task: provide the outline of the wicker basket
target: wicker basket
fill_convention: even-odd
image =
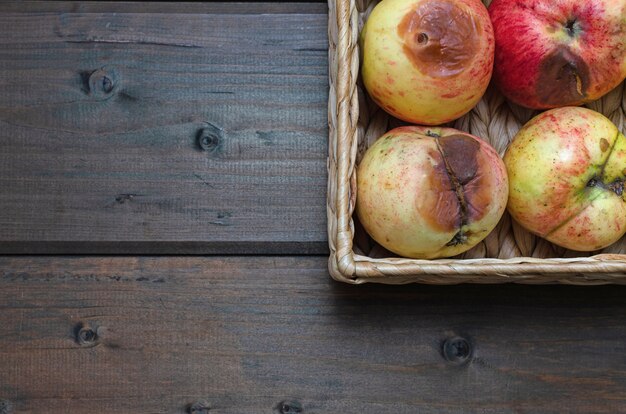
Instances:
[[[377,0],[329,0],[329,63],[330,91],[329,98],[328,223],[330,253],[329,268],[333,279],[350,283],[372,282],[394,284],[415,282],[433,284],[480,283],[502,283],[509,282],[535,284],[560,283],[566,284],[591,285],[614,283],[626,284],[626,237],[604,250],[588,253],[570,251],[551,244],[525,231],[506,214],[491,234],[482,242],[464,254],[450,259],[418,260],[395,257],[370,239],[353,217],[356,193],[355,167],[367,146],[386,131],[403,123],[389,116],[372,102],[361,87],[359,77],[358,33]],[[469,114],[449,125],[488,140],[502,156],[509,142],[522,125],[537,113],[508,103],[491,85],[484,97]],[[602,99],[587,106],[606,115],[624,132],[626,128],[626,85],[623,83]],[[487,6],[491,0],[483,0]]]

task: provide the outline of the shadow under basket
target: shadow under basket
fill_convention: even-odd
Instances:
[[[370,282],[390,284],[416,283],[439,284],[479,283],[574,284],[579,285],[626,284],[626,237],[601,251],[589,252],[576,252],[556,246],[524,230],[505,213],[498,225],[485,240],[463,254],[449,259],[423,260],[400,258],[382,248],[368,236],[353,215],[356,197],[356,167],[366,148],[385,132],[403,123],[385,113],[370,100],[360,84],[358,38],[360,30],[377,1],[329,0],[329,141],[327,211],[330,254],[329,269],[333,278],[339,281],[356,284]],[[539,112],[519,107],[505,100],[494,87],[490,86],[479,104],[462,118],[446,125],[471,133],[489,142],[502,155],[519,128]],[[622,83],[603,98],[586,106],[607,116],[623,133],[626,129],[626,85]]]

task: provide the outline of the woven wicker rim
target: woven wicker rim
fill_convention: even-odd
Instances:
[[[626,238],[597,254],[587,257],[531,257],[523,255],[510,257],[512,252],[530,252],[530,245],[550,246],[521,229],[507,217],[495,231],[499,251],[491,257],[472,257],[473,253],[457,259],[420,260],[391,257],[375,258],[356,253],[354,244],[355,226],[352,216],[355,204],[356,186],[355,166],[364,142],[380,135],[380,125],[374,125],[382,117],[375,115],[369,119],[364,109],[367,98],[358,85],[359,64],[358,41],[359,28],[378,0],[329,0],[329,126],[329,139],[327,212],[330,254],[329,269],[331,276],[338,281],[356,284],[367,282],[394,284],[415,282],[434,284],[475,283],[533,283],[538,284],[555,283],[589,285],[614,283],[626,284]],[[515,112],[525,110],[503,104],[503,98],[490,88],[483,101],[465,117],[455,122],[453,126],[488,139],[502,155],[509,141],[523,122],[533,115],[529,112],[515,118]],[[587,106],[608,116],[623,132],[626,128],[626,84],[622,83],[606,97]],[[494,111],[493,107],[507,107],[508,111]],[[501,142],[493,142],[500,136],[507,137]],[[491,0],[483,0],[487,6]]]

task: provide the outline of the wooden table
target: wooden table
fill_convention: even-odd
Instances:
[[[161,3],[33,2],[8,1],[0,4],[0,226],[0,413],[307,413],[626,413],[626,287],[505,286],[347,286],[332,281],[327,273],[326,184],[328,68],[326,3]]]

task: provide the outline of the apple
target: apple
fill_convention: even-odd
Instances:
[[[618,85],[626,76],[626,0],[493,0],[489,7],[489,13],[492,20],[496,43],[495,52],[494,80],[504,96],[513,102],[529,108],[540,109],[580,105],[599,98]]]
[[[369,235],[382,246],[399,255],[412,258],[433,258],[454,256],[468,250],[486,237],[495,227],[505,210],[508,193],[508,184],[505,166],[496,151],[486,142],[474,136],[451,128],[408,126],[393,129],[382,136],[367,150],[357,169],[357,189],[356,212],[361,223]]]
[[[504,157],[509,177],[510,191],[508,203],[508,210],[513,218],[526,229],[555,244],[572,250],[591,251],[603,248],[617,241],[626,232],[626,204],[624,196],[624,183],[626,171],[626,138],[610,120],[599,113],[582,107],[564,107],[546,111],[535,117],[522,127],[510,144]]]
[[[392,115],[407,122],[425,125],[437,125],[459,118],[473,108],[484,94],[492,75],[494,48],[493,30],[487,10],[480,0],[382,0],[372,11],[361,32],[360,42],[363,83],[370,96],[379,106]]]

